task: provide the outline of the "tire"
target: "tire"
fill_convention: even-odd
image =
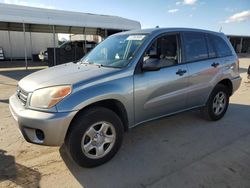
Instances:
[[[94,167],[103,164],[108,161],[116,154],[120,147],[122,143],[123,137],[123,127],[122,123],[120,119],[116,113],[106,108],[100,107],[94,107],[81,112],[77,116],[72,122],[71,126],[66,138],[65,143],[68,152],[72,158],[79,166],[86,167]]]
[[[209,97],[205,107],[202,110],[203,116],[207,119],[212,121],[216,121],[222,118],[225,114],[227,110],[229,103],[229,91],[227,87],[221,84],[217,84],[211,93]],[[223,101],[225,102],[219,102],[223,100],[215,100],[217,99],[221,99],[224,98]],[[217,97],[219,98],[216,98]]]

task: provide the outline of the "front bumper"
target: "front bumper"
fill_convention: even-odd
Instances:
[[[22,134],[27,141],[32,143],[45,145],[52,146],[59,146],[63,144],[69,126],[71,121],[77,112],[78,111],[68,112],[53,112],[55,113],[37,111],[29,109],[25,109],[16,95],[12,95],[9,100],[9,107],[13,117],[17,122],[20,130]],[[42,139],[37,135],[37,130],[42,131],[45,137]]]

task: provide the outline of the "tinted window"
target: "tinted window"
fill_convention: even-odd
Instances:
[[[217,53],[219,57],[229,56],[233,54],[232,53],[228,45],[227,44],[221,37],[213,35],[210,35],[209,37],[212,42],[213,42],[216,49]]]
[[[144,57],[144,63],[149,65],[156,66],[160,68],[165,67],[172,66],[178,63],[179,56],[178,53],[178,36],[176,35],[166,35],[161,37],[160,37],[153,42],[153,43],[145,54]]]
[[[203,34],[199,33],[195,33],[187,32],[188,33],[184,33],[184,45],[186,61],[194,61],[208,58],[207,48],[205,38]]]
[[[210,41],[208,37],[207,39],[207,43],[208,51],[209,58],[211,58],[216,57],[216,53],[215,49],[211,40]]]

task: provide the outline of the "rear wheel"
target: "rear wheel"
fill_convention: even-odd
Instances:
[[[229,91],[227,87],[221,84],[219,84],[216,86],[215,87],[210,95],[206,105],[202,110],[204,115],[206,118],[207,119],[214,121],[216,121],[222,118],[226,112],[228,107],[229,101]]]
[[[122,123],[120,119],[117,114],[110,110],[102,107],[96,107],[90,109],[86,111],[81,112],[78,116],[72,123],[70,131],[67,136],[66,141],[67,150],[75,162],[79,165],[85,167],[92,167],[100,165],[106,162],[112,158],[119,149],[121,145],[123,136],[123,128]]]

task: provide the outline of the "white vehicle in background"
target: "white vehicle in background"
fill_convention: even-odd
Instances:
[[[41,53],[38,54],[39,59],[42,61],[47,61],[48,59],[48,54],[47,50],[43,50],[39,52]]]

